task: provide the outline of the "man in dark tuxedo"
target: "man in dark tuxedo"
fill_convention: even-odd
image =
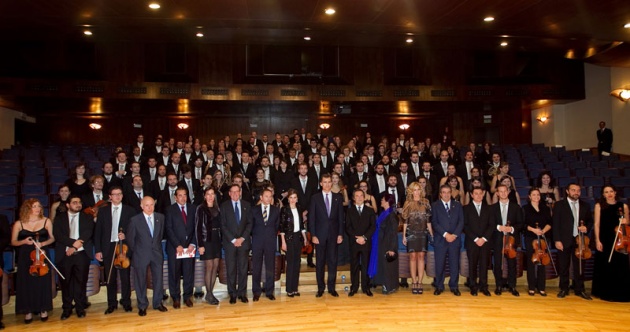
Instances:
[[[387,193],[393,195],[395,198],[395,202],[397,207],[403,207],[406,200],[405,189],[401,186],[398,185],[398,178],[397,174],[390,174],[387,178],[387,185],[386,190],[378,194],[379,199],[377,204],[380,203],[380,199]]]
[[[471,173],[471,169],[479,166],[474,163],[474,155],[472,151],[467,151],[464,157],[464,161],[458,167],[457,165],[456,174],[463,179],[464,190],[467,191],[469,187],[472,176]]]
[[[348,182],[348,179],[343,169],[342,163],[336,162],[333,164],[332,171],[333,172],[339,175],[340,179],[344,186],[347,186]],[[350,188],[348,188],[349,191],[353,190]]]
[[[193,180],[199,184],[200,184],[203,179],[205,172],[203,158],[200,156],[196,156],[198,157],[195,157],[194,161],[191,167],[191,173]]]
[[[349,184],[351,188],[355,188],[358,183],[362,181],[367,181],[369,177],[368,178],[368,174],[365,170],[365,166],[363,162],[359,160],[359,161],[356,162],[355,168],[355,172],[351,175],[349,180],[351,184]]]
[[[130,162],[138,162],[141,167],[142,168],[146,168],[146,159],[141,153],[141,149],[137,146],[132,148],[132,152],[130,160]]]
[[[147,162],[146,167],[141,167],[141,175],[143,179],[148,180],[147,183],[149,183],[157,178],[158,174],[157,163],[157,161],[154,156],[152,156],[147,158]]]
[[[195,193],[199,191],[200,186],[200,182],[192,178],[192,171],[189,165],[186,164],[182,166],[182,179],[178,182],[178,187],[182,187],[186,189],[186,196],[187,194],[188,203],[191,203],[195,201]]]
[[[438,178],[438,181],[447,176],[448,172],[449,160],[448,162],[449,156],[448,151],[443,149],[440,153],[440,159],[434,166],[433,164],[433,169]]]
[[[258,301],[263,291],[269,300],[275,300],[274,291],[275,257],[278,240],[277,236],[280,224],[280,212],[279,208],[273,205],[274,198],[273,192],[269,189],[265,188],[262,193],[261,198],[261,204],[252,209],[252,280],[253,302]],[[265,277],[264,288],[261,287],[261,280],[263,261],[265,268]]]
[[[312,156],[312,165],[309,169],[309,176],[316,178],[318,182],[318,184],[324,174],[328,173],[321,163],[321,155],[318,153],[314,153]]]
[[[397,174],[399,187],[400,186],[405,189],[409,186],[410,183],[415,182],[418,178],[414,178],[412,174],[408,172],[409,170],[408,166],[408,162],[404,161],[400,161],[398,164],[399,168],[399,173]]]
[[[196,156],[193,151],[192,145],[188,143],[186,143],[184,147],[183,153],[181,156],[181,161],[182,165],[187,165],[192,166],[194,162],[194,159]]]
[[[98,201],[105,199],[103,190],[104,184],[104,178],[100,175],[95,175],[89,178],[90,186],[92,187],[92,191],[84,195],[81,199],[83,208],[89,207],[93,207]]]
[[[245,151],[242,152],[241,157],[242,162],[240,167],[241,171],[241,174],[244,176],[243,181],[248,184],[249,187],[255,180],[256,167],[252,162],[251,164],[251,159],[249,153]]]
[[[361,189],[355,189],[353,193],[353,204],[348,208],[345,220],[345,227],[348,237],[350,246],[351,282],[351,287],[348,296],[352,297],[358,292],[359,282],[360,281],[363,293],[369,296],[373,296],[369,286],[369,279],[367,273],[370,257],[372,242],[371,240],[375,230],[376,214],[373,209],[364,205],[365,195]]]
[[[166,166],[170,165],[171,162],[170,149],[168,146],[163,146],[160,154],[156,154],[156,158],[158,163],[158,165],[162,165]]]
[[[58,214],[55,218],[53,232],[56,244],[55,249],[55,262],[60,272],[66,278],[61,280],[62,292],[62,310],[61,321],[69,318],[74,306],[78,318],[83,318],[86,314],[85,310],[88,302],[86,292],[90,261],[94,258],[93,253],[93,238],[94,224],[92,216],[82,213],[82,202],[78,196],[70,196],[66,205],[69,212]]]
[[[504,185],[499,185],[497,188],[498,202],[492,205],[492,213],[494,214],[495,226],[495,230],[493,236],[493,261],[494,259],[493,269],[496,285],[495,295],[501,295],[503,286],[507,284],[508,288],[512,295],[516,296],[520,295],[516,288],[516,258],[511,258],[504,256],[503,249],[505,236],[513,236],[515,241],[515,249],[520,242],[520,233],[524,223],[522,211],[521,207],[516,203],[509,200],[510,189]],[[503,278],[503,260],[507,261],[507,279]]]
[[[122,182],[123,192],[127,192],[130,191],[133,185],[133,178],[136,176],[140,176],[142,179],[143,183],[143,187],[148,187],[149,183],[150,182],[148,178],[144,177],[141,175],[141,171],[140,164],[136,162],[131,162],[131,171],[127,172],[126,176],[122,179]],[[144,188],[145,189],[149,190],[147,189],[149,188]]]
[[[105,278],[108,282],[107,287],[107,308],[105,312],[106,315],[111,313],[118,308],[117,293],[117,283],[118,275],[120,275],[121,293],[121,298],[120,302],[127,313],[132,311],[131,303],[130,268],[122,269],[112,269],[112,262],[116,254],[114,251],[117,243],[125,240],[125,233],[129,225],[131,218],[137,213],[132,207],[122,204],[123,192],[120,187],[111,187],[109,193],[110,205],[100,208],[95,226],[94,237],[95,257],[98,261],[103,263],[105,274]],[[130,251],[126,255],[131,256]]]
[[[399,173],[399,169],[395,166],[394,167],[391,163],[390,157],[387,155],[385,155],[381,157],[381,159],[380,163],[384,166],[385,172],[385,173],[389,175],[393,174],[397,174]]]
[[[131,258],[131,264],[134,269],[134,282],[139,312],[139,316],[146,316],[146,311],[149,304],[147,296],[147,269],[149,268],[151,272],[153,285],[153,297],[152,304],[154,309],[165,313],[168,309],[162,305],[163,292],[163,253],[161,241],[164,235],[165,218],[163,214],[154,212],[155,200],[149,196],[145,196],[141,202],[142,212],[131,218],[126,235],[128,245],[133,254]]]
[[[155,180],[151,181],[149,188],[149,195],[155,198],[159,197],[161,192],[166,188],[167,184],[166,170],[166,166],[160,164],[157,168],[157,172]]]
[[[584,262],[580,263],[578,259],[574,254],[576,246],[576,238],[580,233],[585,234],[592,228],[593,220],[589,205],[579,199],[581,194],[581,188],[578,184],[570,183],[566,190],[566,198],[557,202],[554,206],[553,211],[553,224],[552,228],[559,261],[558,270],[560,280],[558,297],[563,298],[567,296],[569,292],[569,269],[572,262],[573,268],[573,284],[575,294],[587,300],[593,299],[585,292],[584,283],[584,275],[580,273],[580,265],[584,271]]]
[[[451,292],[456,296],[460,296],[461,294],[458,288],[460,252],[461,244],[460,234],[462,233],[464,225],[464,219],[463,210],[461,204],[451,198],[451,188],[447,185],[440,186],[440,198],[433,203],[432,208],[432,223],[434,238],[436,279],[435,280],[436,288],[433,295],[440,295],[444,290],[444,285],[446,261],[447,254],[449,261],[450,274],[449,287]]]
[[[173,308],[180,309],[181,301],[180,281],[183,276],[183,299],[186,306],[190,307],[194,306],[192,300],[194,284],[194,269],[195,261],[194,257],[190,258],[177,258],[176,255],[182,255],[185,248],[191,253],[196,247],[195,220],[196,207],[188,202],[187,190],[181,187],[176,190],[175,197],[176,203],[168,207],[166,211],[166,222],[165,227],[167,243],[166,247],[166,251],[168,259],[168,272],[169,292],[173,301]]]
[[[225,252],[225,260],[227,272],[227,281],[228,291],[230,298],[230,304],[235,304],[237,297],[244,303],[248,303],[248,299],[246,294],[248,266],[248,256],[251,245],[252,215],[250,203],[241,199],[242,190],[240,186],[236,184],[232,184],[229,190],[230,199],[221,205],[221,227],[223,248]]]
[[[409,173],[413,175],[411,176],[414,178],[418,178],[423,170],[423,164],[420,159],[418,152],[414,151],[412,151],[410,156]],[[429,162],[429,172],[430,170],[431,165]]]
[[[0,214],[0,253],[2,253],[9,247],[11,239],[11,231],[8,219],[4,214]],[[5,327],[2,321],[3,319],[3,312],[1,304],[0,306],[0,329],[4,329]],[[4,269],[4,259],[2,254],[0,254],[0,269]],[[1,286],[4,276],[4,274],[0,276],[0,284]],[[0,298],[2,298],[3,292],[2,287],[0,287]]]
[[[613,140],[613,136],[612,129],[606,128],[606,124],[603,120],[599,124],[599,130],[597,130],[598,148],[598,153],[601,158],[602,152],[610,153],[612,148]]]
[[[124,151],[119,151],[116,156],[116,158],[114,168],[114,173],[117,177],[121,179],[125,177],[131,170],[131,166]]]
[[[149,151],[148,147],[144,142],[144,136],[140,133],[137,137],[136,141],[132,144],[132,152],[136,147],[139,149],[140,155],[144,157],[148,157]]]
[[[344,221],[343,198],[341,194],[332,192],[332,179],[330,174],[324,174],[321,180],[322,193],[315,193],[311,199],[308,216],[308,223],[309,229],[312,235],[312,242],[315,246],[316,252],[316,277],[318,285],[318,291],[315,297],[321,297],[326,286],[324,279],[325,266],[328,270],[328,279],[327,284],[329,294],[335,297],[339,296],[335,289],[338,253],[338,246],[343,242]]]
[[[143,197],[147,196],[147,195],[144,189],[143,181],[140,175],[135,175],[132,180],[132,186],[131,190],[124,191],[124,195],[125,203],[135,209],[138,214],[142,211],[141,205],[141,201]]]
[[[122,180],[119,178],[114,174],[113,165],[111,162],[105,162],[102,167],[103,174],[102,175],[104,178],[104,182],[103,191],[105,192],[109,192],[109,188],[116,186],[122,187]]]
[[[423,161],[421,168],[421,172],[419,177],[423,177],[427,179],[431,187],[432,192],[430,193],[433,199],[437,199],[439,190],[439,184],[440,178],[432,171],[432,167],[429,161]]]
[[[157,198],[156,211],[163,214],[166,214],[167,208],[175,203],[175,195],[178,188],[178,184],[177,177],[174,173],[167,174],[167,185],[164,190],[162,190]]]
[[[479,290],[486,296],[491,296],[488,287],[487,271],[488,267],[488,260],[490,253],[492,236],[496,225],[491,207],[484,203],[485,191],[479,187],[475,187],[472,192],[472,202],[463,207],[464,211],[464,224],[465,244],[469,265],[469,283],[470,291],[472,296],[477,296]]]
[[[378,205],[380,203],[381,195],[387,188],[387,176],[384,171],[384,166],[379,163],[374,168],[374,172],[375,170],[374,176],[370,177],[369,182],[371,193],[374,197]]]
[[[182,177],[181,175],[182,167],[180,154],[176,152],[174,152],[171,156],[171,162],[167,167],[167,173],[171,173],[176,174],[176,175],[179,181]]]

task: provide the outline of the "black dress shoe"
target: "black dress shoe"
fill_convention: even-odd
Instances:
[[[501,287],[497,287],[495,290],[495,295],[500,296],[502,293]]]
[[[408,284],[406,277],[403,282],[402,280],[399,284],[399,286],[403,288],[408,288],[409,286],[409,282]]]
[[[434,295],[438,296],[436,295],[441,295],[443,291],[444,290],[439,289],[435,289],[434,294]]]
[[[27,318],[24,319],[24,323],[27,324],[31,324],[33,321],[32,315],[31,317],[27,319]]]
[[[370,297],[374,296],[373,295],[373,294],[370,289],[366,289],[368,290],[363,291],[363,293]]]
[[[484,295],[490,297],[491,295],[491,293],[486,289],[482,289],[481,292]]]
[[[293,298],[295,296],[294,293],[289,293],[291,292],[287,293],[287,296],[291,298]]]
[[[348,295],[350,297],[354,296],[356,293],[357,292],[353,290],[349,292]]]
[[[108,307],[104,313],[106,315],[113,313],[117,308],[116,306],[108,306]]]
[[[237,299],[237,297],[232,295],[231,297],[230,295],[230,298],[229,303],[231,304],[235,304]]]
[[[568,292],[564,290],[561,290],[557,295],[558,298],[565,298],[568,294]]]
[[[298,292],[294,292],[293,295],[299,297],[300,295],[300,293]]]
[[[269,300],[273,301],[276,300],[275,296],[272,294],[266,296]]]
[[[179,309],[181,306],[181,304],[179,300],[173,300],[173,308],[175,309]]]
[[[155,308],[154,309],[159,311],[162,312],[167,312],[168,310],[165,306],[161,305]]]
[[[333,296],[334,297],[339,297],[339,295],[336,290],[333,290],[329,291],[329,294]]]
[[[83,309],[82,311],[78,311],[77,313],[77,317],[79,318],[83,318],[86,317],[86,313]]]
[[[318,290],[316,294],[316,297],[319,298],[323,296],[324,291],[322,290]]]
[[[186,299],[184,302],[187,307],[193,307],[193,303],[191,299],[189,298],[190,299]]]
[[[244,294],[243,296],[239,296],[240,301],[243,303],[247,303],[249,302],[247,297]]]
[[[64,310],[61,315],[60,319],[63,320],[64,320],[68,319],[71,315],[71,311]]]
[[[310,268],[315,268],[316,266],[316,265],[312,263],[308,263],[307,266]]]
[[[548,296],[546,295],[548,294],[544,291],[539,291],[539,294],[544,297]]]
[[[253,296],[253,300],[254,302],[258,302],[260,297],[260,294],[254,294]]]
[[[138,315],[141,316],[146,316],[146,309],[139,309]]]
[[[478,296],[478,291],[476,290],[471,290],[470,293],[472,296]]]
[[[576,295],[586,300],[592,300],[592,297],[583,291],[579,292],[577,292]]]
[[[460,293],[459,289],[455,289],[450,291],[456,296],[461,296],[461,291]]]
[[[124,306],[123,307],[125,312],[132,312],[132,310],[133,310],[131,305],[126,305]]]
[[[515,288],[511,288],[510,291],[510,292],[512,295],[517,297],[521,295],[520,294]]]

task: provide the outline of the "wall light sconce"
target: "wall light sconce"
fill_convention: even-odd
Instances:
[[[539,116],[537,119],[540,123],[545,124],[549,119],[550,118],[544,115],[543,116]]]
[[[90,123],[89,126],[91,129],[96,130],[100,130],[102,127],[102,125],[98,123]]]
[[[176,126],[180,129],[184,130],[189,128],[189,125],[186,123],[180,123]]]
[[[623,102],[628,102],[626,101],[630,100],[630,90],[628,89],[616,89],[612,91],[611,91],[610,95],[622,101]]]
[[[410,125],[405,123],[400,125],[399,124],[399,128],[404,131],[408,129],[409,127],[410,129]]]
[[[319,128],[323,129],[321,130],[326,130],[330,128],[330,124],[328,123],[323,123],[319,125]]]

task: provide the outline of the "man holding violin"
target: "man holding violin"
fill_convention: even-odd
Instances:
[[[558,298],[563,298],[567,296],[569,292],[569,268],[572,261],[573,263],[573,281],[575,294],[587,300],[593,300],[585,291],[584,286],[584,277],[582,273],[584,269],[580,268],[583,264],[578,257],[574,254],[577,247],[576,240],[580,241],[580,233],[584,237],[593,224],[593,220],[591,210],[588,204],[580,200],[581,190],[581,186],[575,183],[570,183],[566,190],[566,197],[555,204],[553,210],[553,224],[552,228],[555,240],[555,246],[558,250],[559,266],[558,274],[560,280]],[[588,245],[584,249],[589,250]]]
[[[72,313],[73,303],[76,310],[77,317],[82,318],[86,316],[87,297],[86,292],[90,261],[93,259],[93,244],[92,239],[94,227],[93,217],[82,212],[82,202],[79,197],[74,195],[69,197],[67,205],[67,213],[58,214],[55,218],[53,230],[53,234],[57,243],[55,247],[55,262],[65,279],[61,279],[62,293],[62,311],[61,320],[68,319]]]
[[[107,298],[108,306],[104,314],[109,314],[118,308],[117,293],[117,284],[118,275],[120,275],[121,293],[121,298],[120,302],[127,313],[132,311],[131,301],[130,272],[130,268],[125,268],[113,267],[115,258],[125,259],[129,259],[130,252],[128,252],[121,258],[121,252],[124,247],[118,247],[117,244],[123,245],[125,238],[125,234],[131,218],[136,214],[134,209],[130,206],[122,204],[123,194],[122,188],[118,186],[114,186],[109,189],[110,206],[102,207],[97,216],[97,221],[95,226],[94,243],[96,253],[95,257],[98,261],[103,263],[107,285]]]
[[[521,296],[516,289],[516,265],[517,261],[515,256],[517,248],[520,242],[520,233],[523,223],[522,209],[517,203],[510,201],[509,197],[510,189],[505,185],[502,184],[497,187],[497,193],[499,198],[498,202],[491,206],[496,224],[496,230],[493,235],[494,239],[493,254],[493,271],[496,283],[495,295],[502,295],[502,290],[506,284],[508,289],[513,296]],[[507,279],[503,277],[504,267],[503,261],[507,261]]]

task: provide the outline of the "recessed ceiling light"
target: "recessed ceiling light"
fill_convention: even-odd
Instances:
[[[413,43],[413,39],[411,38],[407,38],[406,41],[406,43]]]
[[[406,35],[411,36],[415,35],[414,34],[410,32],[407,32]]]
[[[628,28],[626,29],[630,28],[630,23],[626,23],[624,26],[624,28]]]
[[[336,13],[335,9],[331,8],[326,8],[325,10],[325,14],[330,15],[332,15]]]
[[[160,4],[156,3],[150,3],[149,6],[149,8],[156,10],[160,8],[161,8]]]
[[[491,22],[495,20],[495,18],[491,16],[487,16],[489,17],[485,17],[484,20],[486,22]]]
[[[311,37],[309,36],[305,36],[303,39],[306,41],[310,41],[311,39]]]
[[[508,43],[504,41],[500,43],[500,46],[504,47],[508,46]]]
[[[200,32],[196,33],[196,36],[201,38],[202,36],[203,38],[204,34]]]
[[[84,35],[89,36],[93,35],[93,33],[89,30],[84,30]]]

